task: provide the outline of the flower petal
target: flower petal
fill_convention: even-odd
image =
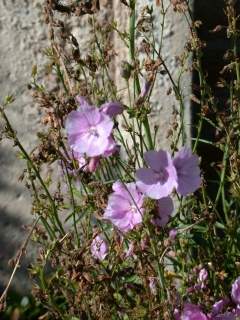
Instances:
[[[177,177],[178,185],[177,189],[178,193],[184,196],[195,191],[200,187],[201,183],[200,171],[199,164],[199,160],[197,156],[192,154],[191,150],[185,147],[183,147],[174,158],[173,162],[177,172]]]
[[[156,183],[157,183],[158,180],[156,175],[154,173],[152,169],[148,168],[141,168],[136,171],[136,175],[137,179],[141,181],[143,183],[150,186]]]
[[[68,136],[79,134],[86,132],[86,129],[87,131],[89,127],[89,123],[87,118],[83,116],[83,115],[81,112],[77,111],[71,111],[68,116],[66,122],[66,129]]]
[[[101,112],[105,113],[107,115],[112,118],[115,117],[123,112],[123,107],[121,103],[117,102],[108,102],[104,104],[100,107]]]
[[[149,151],[144,154],[144,158],[146,162],[149,166],[152,169],[157,172],[159,172],[161,168],[167,167],[168,165],[170,155],[166,152],[162,150],[158,151]]]
[[[112,132],[112,131],[114,124],[112,120],[109,116],[101,114],[101,117],[99,122],[96,127],[98,134],[103,138],[109,138]]]
[[[163,227],[164,226],[168,223],[170,217],[174,209],[173,201],[172,201],[171,197],[166,197],[164,198],[160,198],[162,199],[158,200],[158,215],[157,219],[156,224]]]

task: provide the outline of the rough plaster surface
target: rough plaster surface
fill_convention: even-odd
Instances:
[[[31,149],[36,142],[35,134],[38,123],[38,110],[34,106],[27,88],[32,65],[36,63],[41,67],[42,63],[42,56],[41,49],[47,45],[46,38],[46,31],[43,26],[42,17],[40,7],[42,0],[0,0],[0,96],[1,100],[8,94],[13,94],[17,97],[8,112],[13,125],[17,130],[20,138],[27,149]],[[31,200],[23,185],[17,180],[23,169],[23,163],[16,159],[16,155],[8,142],[4,141],[0,146],[0,229],[1,234],[0,241],[0,284],[5,285],[11,270],[7,267],[7,262],[16,252],[26,234],[21,225],[31,222],[30,206]],[[156,124],[160,126],[158,142],[160,147],[166,147],[169,143],[166,137],[167,130],[171,121],[171,112],[178,105],[172,94],[167,97],[166,93],[171,85],[167,75],[160,75],[157,79],[157,84],[151,101],[153,105],[153,112],[151,116],[152,127]],[[170,11],[167,17],[164,38],[163,56],[171,72],[177,77],[177,68],[176,55],[181,54],[187,35],[186,26],[182,18],[177,14]],[[114,17],[123,29],[127,29],[126,19],[127,15],[126,9],[118,0],[106,1],[102,0],[100,5],[104,6],[102,19]],[[73,32],[79,41],[82,52],[87,49],[85,39],[89,37],[88,30],[86,26],[87,17],[83,17],[73,21]],[[113,39],[119,56],[116,60],[115,79],[119,79],[119,62],[128,55],[126,51],[122,50],[121,45]],[[14,285],[17,290],[24,290],[27,286],[27,277],[26,272],[18,272]],[[188,94],[190,86],[190,77],[185,77],[183,91]],[[139,8],[143,5],[150,4],[154,5],[155,1],[138,0]],[[156,36],[160,31],[160,21],[156,23],[155,30]],[[154,13],[157,17],[159,8],[154,7]],[[24,264],[25,269],[31,254]]]
[[[46,36],[41,19],[39,1],[17,0],[0,0],[0,98],[2,103],[5,96],[12,93],[16,98],[14,104],[9,107],[8,113],[13,125],[17,130],[19,136],[25,147],[29,150],[35,145],[35,131],[38,124],[37,110],[33,105],[32,99],[27,89],[27,85],[30,78],[31,68],[34,63],[41,64],[41,50],[45,44]],[[30,197],[26,191],[25,187],[18,180],[23,168],[23,162],[16,159],[16,152],[9,141],[3,140],[0,146],[0,230],[1,234],[0,241],[0,283],[2,287],[8,278],[11,270],[8,266],[8,260],[15,255],[21,243],[26,236],[26,231],[21,227],[31,221],[30,206]],[[27,277],[26,272],[18,272],[17,276],[14,281],[14,286],[18,290],[27,288]],[[24,261],[22,269],[26,268],[31,255],[30,253]]]
[[[173,122],[173,117],[172,112],[179,109],[179,102],[175,100],[174,92],[167,94],[172,85],[170,80],[167,74],[158,74],[156,80],[153,92],[150,101],[152,108],[150,116],[151,129],[155,126],[159,126],[159,133],[157,137],[157,145],[161,148],[166,148],[170,145],[170,141],[167,137],[168,130]],[[161,54],[162,58],[167,66],[176,84],[179,74],[179,58],[183,53],[185,44],[189,36],[188,27],[185,20],[182,15],[173,11],[169,0],[163,0],[165,8],[169,7],[165,19],[163,37],[163,44]],[[156,6],[156,0],[137,0],[136,23],[139,22],[141,12],[146,4],[153,6],[154,26],[154,35],[157,49],[160,43],[161,26],[162,22],[161,7]],[[185,115],[186,133],[190,137],[190,116],[189,105],[190,107],[189,94],[191,91],[191,76],[190,72],[185,72],[181,80],[181,89],[184,97],[185,109]],[[118,27],[121,31],[128,31],[129,27],[126,22],[126,18],[129,15],[127,7],[122,4],[118,1],[114,2],[114,18],[117,23]],[[123,49],[119,37],[115,37],[115,48],[118,54],[116,61],[116,66],[120,66],[122,60],[130,62],[129,53],[126,48]],[[115,80],[121,88],[127,87],[120,75],[120,68],[116,67],[115,72]],[[136,43],[136,50],[141,51],[141,43],[143,39],[142,34],[136,31],[137,42]],[[144,64],[144,57],[140,55],[140,65]]]

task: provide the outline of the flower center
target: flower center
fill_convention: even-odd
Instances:
[[[132,204],[130,207],[130,211],[134,214],[137,213],[138,209],[136,206],[137,205]]]
[[[161,169],[157,172],[155,174],[157,180],[162,184],[163,184],[167,181],[168,177],[168,171],[167,173],[166,169],[162,168],[164,169]]]
[[[96,127],[92,126],[91,128],[90,126],[88,133],[89,131],[90,135],[97,137],[100,135],[98,133]]]

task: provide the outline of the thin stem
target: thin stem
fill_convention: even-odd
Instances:
[[[21,151],[36,175],[48,198],[52,208],[55,221],[53,219],[54,226],[59,229],[60,234],[63,235],[65,234],[61,221],[59,219],[56,206],[54,201],[39,172],[32,160],[20,142],[15,133],[2,107],[0,107],[0,112],[6,122],[7,128],[11,133],[14,143],[20,150]]]
[[[79,248],[80,244],[80,240],[77,228],[76,215],[76,207],[75,200],[74,196],[73,191],[71,180],[71,179],[68,172],[67,166],[65,166],[66,174],[69,188],[71,200],[73,211],[73,219],[74,229],[77,241],[77,245]]]
[[[132,8],[130,18],[129,35],[129,39],[130,57],[132,61],[133,64],[135,64],[135,26],[136,18],[135,5],[135,1],[133,1],[132,6]],[[154,146],[151,134],[151,132],[147,115],[146,115],[143,120],[143,124],[145,131],[148,143],[148,148],[150,149],[154,149]],[[138,76],[134,70],[134,100],[136,97],[136,95],[139,95],[141,91],[140,82]]]
[[[38,217],[35,222],[33,222],[31,229],[25,240],[22,245],[20,250],[19,251],[15,265],[9,280],[5,289],[0,298],[0,304],[4,303],[5,300],[9,289],[13,279],[16,272],[19,267],[21,258],[25,253],[27,246],[30,240],[32,234],[36,226],[39,221],[40,217]]]

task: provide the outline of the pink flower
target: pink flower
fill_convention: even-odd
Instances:
[[[171,229],[169,232],[169,237],[171,240],[175,240],[176,237],[178,233],[178,230],[176,229]]]
[[[76,99],[76,101],[79,106],[78,110],[84,110],[86,111],[88,109],[95,108],[94,106],[90,105],[86,99],[84,98],[86,97],[80,96],[76,96],[75,101]]]
[[[156,295],[157,293],[157,279],[154,277],[148,277],[150,292],[151,290],[151,294]]]
[[[107,115],[112,118],[115,117],[123,112],[123,107],[121,103],[117,102],[108,102],[104,104],[100,107],[101,112],[105,113]]]
[[[87,104],[87,103],[83,98],[79,99],[83,103],[80,108],[76,111],[72,111],[68,116],[66,122],[66,129],[68,137],[68,141],[70,146],[74,152],[77,152],[83,155],[85,154],[89,157],[96,157],[102,155],[109,150],[109,148],[112,143],[112,138],[113,122],[111,118],[107,115],[96,108]]]
[[[177,308],[175,308],[173,312],[174,318],[176,320],[181,320],[181,313],[179,309]]]
[[[200,284],[200,288],[203,289],[206,287],[205,283],[208,277],[208,273],[206,269],[204,268],[202,268],[199,273],[198,278],[198,283]]]
[[[100,157],[93,157],[88,159],[84,156],[77,152],[73,152],[73,154],[74,158],[78,161],[79,167],[79,169],[85,172],[94,172],[98,168],[100,160]]]
[[[112,136],[110,136],[108,141],[108,145],[103,155],[103,157],[108,157],[114,154],[119,153],[120,149],[120,147],[115,141]]]
[[[197,156],[192,154],[191,150],[186,147],[183,147],[177,154],[174,159],[173,162],[176,169],[177,175],[177,192],[183,196],[187,196],[186,195],[195,191],[200,187],[201,183],[199,163],[199,160]]]
[[[201,282],[201,283],[206,281],[208,277],[208,273],[206,269],[204,268],[202,268],[199,273],[198,277],[198,281]]]
[[[108,253],[108,246],[106,242],[102,236],[103,235],[97,235],[93,240],[91,244],[91,253],[94,258],[101,261],[104,260]]]
[[[144,81],[144,83],[141,91],[139,97],[141,98],[145,98],[148,93],[151,86],[151,82],[149,81]]]
[[[94,158],[90,158],[88,165],[88,171],[91,172],[95,172],[99,165],[100,160],[99,157],[92,157]]]
[[[223,299],[222,299],[214,303],[213,307],[212,308],[212,312],[211,314],[213,317],[217,315],[221,312],[222,312],[225,307],[229,304],[230,300],[227,298]]]
[[[231,312],[226,312],[226,313],[219,315],[216,316],[212,318],[209,319],[213,320],[237,320],[237,315]]]
[[[73,153],[75,160],[77,160],[79,167],[79,169],[85,172],[87,172],[87,163],[88,165],[87,161],[86,157],[85,157],[80,154],[76,152],[73,152]]]
[[[125,258],[132,257],[134,254],[134,245],[132,241],[128,246],[128,248],[126,248],[125,253]]]
[[[167,197],[177,186],[177,174],[169,153],[162,150],[158,151],[149,151],[144,154],[144,158],[149,167],[150,168],[141,168],[137,170],[136,175],[138,180],[137,185],[140,190],[149,197],[153,199],[159,199]]]
[[[180,320],[208,320],[208,318],[201,310],[199,306],[193,304],[187,303],[185,303],[184,306],[184,308],[180,318]]]
[[[135,183],[129,183],[125,185],[120,182],[115,182],[112,187],[114,192],[109,196],[108,203],[107,207],[104,213],[104,218],[111,221],[121,232],[127,232],[131,230],[138,224],[142,222],[143,208],[143,203],[144,197],[142,193],[138,189]]]
[[[235,281],[232,286],[231,295],[233,301],[238,305],[240,304],[240,277],[238,277]]]
[[[121,103],[114,101],[112,102],[107,102],[101,105],[99,109],[101,112],[107,115],[112,118],[115,117],[123,112],[123,107]],[[90,108],[95,108],[95,107],[89,104],[85,97],[81,96],[77,96],[76,99],[77,104],[79,105],[79,109],[84,110],[86,110]]]
[[[161,227],[163,227],[168,223],[170,216],[172,213],[174,208],[172,199],[170,197],[166,197],[164,198],[160,198],[162,199],[158,200],[158,215],[153,219],[153,223]]]

